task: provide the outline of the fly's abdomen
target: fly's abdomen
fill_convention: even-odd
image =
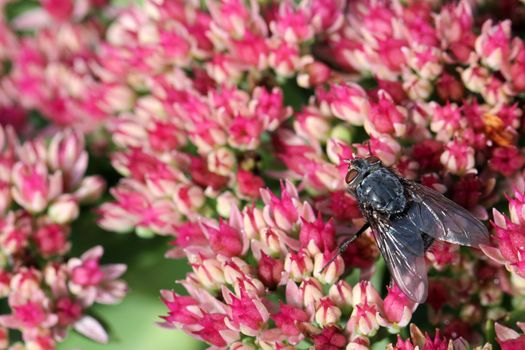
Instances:
[[[388,215],[392,215],[400,213],[405,209],[407,202],[402,184],[396,176],[386,169],[380,169],[366,176],[356,190],[358,199],[361,203],[365,203],[377,211]]]

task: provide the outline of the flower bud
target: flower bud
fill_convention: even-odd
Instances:
[[[347,282],[343,280],[339,280],[338,282],[330,287],[328,295],[333,302],[337,306],[345,313],[349,312],[351,310],[353,297],[352,296],[352,288]]]
[[[278,285],[281,280],[284,269],[284,264],[282,260],[271,258],[263,252],[261,254],[261,258],[258,262],[258,275],[259,279],[263,282],[266,287],[273,289]]]
[[[317,253],[314,257],[314,277],[318,279],[321,283],[326,284],[331,284],[335,283],[344,272],[345,265],[342,257],[339,256],[324,269],[325,265],[329,262],[332,257],[333,253],[327,250],[325,253]]]
[[[225,191],[217,197],[217,206],[216,204],[217,211],[221,216],[225,218],[229,218],[231,214],[232,206],[237,206],[238,204],[238,199],[233,193],[229,191]]]
[[[221,147],[209,153],[207,158],[208,170],[216,174],[224,176],[228,176],[232,173],[234,168],[236,164],[236,159],[234,153],[229,149],[225,147]]]
[[[311,276],[314,267],[312,259],[309,256],[304,249],[296,253],[294,252],[289,252],[285,259],[284,268],[289,275],[291,279],[297,282],[301,282],[302,280]]]
[[[440,158],[440,160],[443,165],[450,173],[455,174],[461,175],[469,173],[476,173],[475,165],[475,161],[474,157],[475,153],[474,149],[465,143],[460,141],[455,140],[450,142],[446,145],[445,149]]]
[[[104,192],[105,188],[105,181],[101,177],[97,176],[89,176],[82,179],[78,188],[74,193],[75,198],[82,204],[90,204],[96,201],[101,197]]]
[[[315,321],[323,327],[329,325],[334,324],[338,322],[340,318],[342,313],[340,309],[336,306],[334,304],[329,298],[322,298],[318,303],[316,307],[315,316]]]
[[[71,195],[62,195],[54,201],[51,205],[48,210],[48,214],[51,220],[56,223],[61,224],[65,224],[69,223],[73,221],[78,217],[79,213],[79,208],[77,200]]]
[[[222,264],[218,260],[214,259],[206,259],[199,262],[191,264],[197,278],[204,288],[213,291],[219,290],[225,282],[224,271],[223,273]]]
[[[313,278],[309,278],[304,280],[299,287],[303,301],[303,305],[306,307],[314,305],[324,296],[322,285],[321,286],[320,282]]]
[[[65,227],[57,224],[49,224],[39,228],[33,235],[33,239],[41,254],[45,257],[56,255],[63,255],[68,251],[70,247],[70,243],[67,241],[68,231]]]

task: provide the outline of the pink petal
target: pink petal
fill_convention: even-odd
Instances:
[[[108,333],[106,331],[103,327],[97,320],[90,316],[84,316],[74,324],[73,328],[79,333],[93,340],[104,344],[108,343],[109,339]]]
[[[113,280],[118,278],[126,272],[127,268],[128,267],[124,264],[107,264],[109,265],[104,265],[100,267],[101,271],[105,274],[103,279],[104,281],[108,281]]]
[[[498,323],[495,324],[495,329],[498,340],[502,341],[506,341],[515,339],[519,337],[518,333],[512,329],[504,326]]]

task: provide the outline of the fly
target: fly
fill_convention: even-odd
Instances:
[[[435,240],[474,247],[478,247],[482,244],[489,244],[489,234],[487,228],[465,209],[441,194],[425,186],[403,178],[382,164],[377,157],[372,156],[365,159],[359,157],[349,161],[349,168],[345,180],[348,190],[357,200],[363,216],[367,222],[358,232],[340,245],[338,255],[344,252],[351,243],[371,226],[376,242],[394,280],[403,292],[414,302],[421,303],[426,300],[428,288],[426,264],[424,254]],[[333,261],[334,257],[325,267]]]

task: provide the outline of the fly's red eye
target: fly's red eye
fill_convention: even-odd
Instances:
[[[347,174],[346,173],[345,181],[348,185],[349,184],[357,177],[358,173],[358,171],[354,169],[350,169],[352,170],[349,170]]]
[[[371,156],[365,159],[371,164],[375,164],[381,161],[380,160],[378,157],[374,156]]]

